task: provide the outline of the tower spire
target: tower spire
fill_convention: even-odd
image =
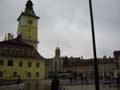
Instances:
[[[55,53],[55,57],[60,57],[60,48],[58,47],[56,47]]]
[[[31,0],[28,0],[26,4],[26,6],[25,10],[29,9],[33,9],[33,4]]]
[[[26,4],[26,7],[24,13],[25,13],[29,15],[36,16],[34,11],[33,8],[33,4],[31,0],[28,0]]]
[[[38,19],[41,17],[36,16],[36,15],[33,8],[33,4],[31,0],[28,0],[26,4],[26,6],[24,12],[21,13],[17,20],[18,20],[18,22],[22,15],[24,15],[34,17]]]

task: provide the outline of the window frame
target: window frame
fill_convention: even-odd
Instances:
[[[28,62],[28,67],[32,67],[32,62]]]
[[[4,64],[4,60],[2,59],[0,59],[0,66],[3,66]]]
[[[14,63],[12,59],[8,60],[7,66],[14,66]]]
[[[31,72],[27,72],[27,78],[31,78],[32,75]]]
[[[36,62],[36,67],[39,68],[40,67],[40,63],[38,62]]]
[[[3,76],[3,72],[1,70],[0,72],[0,78],[4,77]]]
[[[13,72],[12,76],[15,78],[18,77],[18,73],[16,72],[17,71]]]
[[[38,72],[36,72],[35,75],[36,78],[40,77],[40,73]]]
[[[19,67],[23,67],[23,62],[21,61],[19,61]]]

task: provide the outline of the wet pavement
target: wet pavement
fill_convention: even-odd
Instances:
[[[82,86],[81,82],[77,81],[75,81],[71,82],[73,83],[69,82],[69,80],[60,80],[60,85],[61,89],[59,90],[95,90],[95,86],[93,83],[87,84],[83,84]],[[32,80],[28,80],[30,81],[26,81],[23,89],[21,90],[50,90],[50,85],[52,80],[36,80],[38,81]],[[100,90],[118,90],[114,84],[113,86],[107,85],[100,85]]]

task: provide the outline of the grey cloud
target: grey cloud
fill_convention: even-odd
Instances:
[[[77,56],[92,57],[92,46],[91,33],[90,20],[89,11],[88,0],[32,0],[34,4],[34,9],[37,15],[41,17],[39,21],[39,39],[40,43],[39,46],[39,50],[42,55],[46,57],[53,57],[54,55],[54,51],[56,46],[60,46],[60,47],[62,51],[62,55]],[[120,48],[119,38],[120,28],[120,14],[119,10],[120,10],[119,0],[91,0],[93,1],[93,5],[94,17],[95,25],[96,39],[98,56],[108,55],[112,55],[112,51],[113,51]],[[20,13],[24,10],[25,6],[26,0],[0,0],[0,9],[1,13],[0,18],[0,38],[2,38],[3,37],[5,33],[10,32],[16,34],[17,30],[17,22],[16,20]]]

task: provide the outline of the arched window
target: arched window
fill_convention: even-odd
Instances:
[[[32,56],[35,57],[35,51],[33,49],[32,54]]]
[[[10,49],[11,48],[7,47],[7,54],[10,54]]]
[[[28,50],[27,52],[27,56],[31,56],[31,50]]]
[[[19,56],[19,49],[16,49],[16,55]]]
[[[3,54],[7,54],[7,48],[5,47],[3,47]]]
[[[12,49],[10,50],[12,57],[14,54],[14,48],[10,48]]]
[[[24,56],[24,49],[21,49],[21,56]]]
[[[27,57],[28,56],[27,53],[27,49],[24,49],[24,56]]]

